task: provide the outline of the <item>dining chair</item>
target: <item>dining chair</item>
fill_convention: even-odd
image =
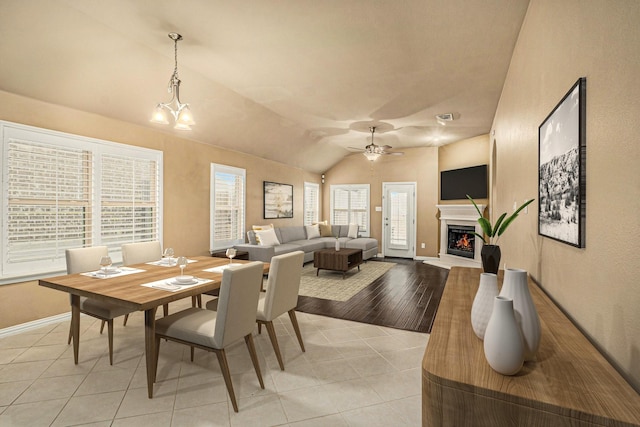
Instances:
[[[297,304],[302,271],[304,260],[304,252],[296,251],[290,253],[272,257],[267,282],[265,293],[261,293],[258,303],[256,320],[258,324],[258,329],[261,333],[261,325],[265,325],[281,370],[285,370],[275,331],[273,320],[286,312],[288,314],[302,351],[305,353],[305,349],[295,311]]]
[[[194,347],[214,352],[215,351],[235,413],[238,409],[225,350],[231,345],[244,338],[248,350],[261,387],[265,389],[252,335],[255,322],[255,316],[263,273],[263,262],[252,262],[224,269],[219,297],[218,312],[194,307],[175,313],[157,320],[155,324],[155,356],[154,379],[157,371],[160,343],[162,338],[191,346],[191,361],[194,361]]]
[[[121,248],[123,265],[127,266],[135,264],[140,264],[150,262],[158,261],[162,259],[162,248],[159,241],[146,241],[144,242],[139,242],[122,244]],[[163,304],[163,312],[165,316],[168,315],[168,304]],[[126,315],[124,321],[125,326],[128,319],[128,315]]]
[[[104,322],[108,327],[108,335],[109,357],[110,364],[113,365],[113,319],[117,317],[131,313],[133,310],[117,305],[97,300],[92,298],[80,297],[80,312],[98,319],[102,320],[101,333],[103,332]],[[67,249],[65,250],[66,259],[67,273],[72,274],[81,273],[100,269],[100,260],[102,256],[108,256],[108,246],[95,246],[90,247]],[[70,345],[72,338],[72,332],[70,327],[68,343]],[[104,280],[100,279],[88,278],[87,280]]]

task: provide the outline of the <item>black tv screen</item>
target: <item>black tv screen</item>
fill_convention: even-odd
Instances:
[[[440,179],[441,189],[441,200],[455,200],[466,199],[467,194],[475,199],[482,199],[487,198],[488,187],[487,178],[487,165],[480,165],[471,167],[446,171],[442,171]]]

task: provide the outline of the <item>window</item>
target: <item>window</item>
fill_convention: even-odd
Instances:
[[[161,188],[162,152],[5,122],[0,122],[2,137],[1,157],[3,169],[2,192],[3,202],[2,211],[3,229],[1,243],[1,278],[8,278],[37,276],[65,270],[65,248],[106,245],[114,261],[121,261],[120,246],[125,242],[161,240]]]
[[[245,215],[245,189],[246,173],[244,169],[211,163],[211,219],[210,223],[211,235],[210,250],[217,250],[244,243]]]
[[[319,221],[319,184],[306,182],[304,184],[304,213],[303,217],[304,225],[311,225]]]
[[[359,235],[366,237],[370,236],[369,223],[369,184],[355,184],[351,185],[331,185],[331,223],[337,225],[359,224]]]

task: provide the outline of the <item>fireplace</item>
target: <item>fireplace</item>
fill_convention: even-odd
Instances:
[[[475,255],[475,235],[473,234],[475,230],[475,226],[453,225],[448,225],[447,236],[447,254],[449,254],[463,257],[473,259]]]
[[[477,221],[478,215],[474,206],[471,203],[463,205],[436,205],[440,212],[440,242],[439,259],[451,265],[459,265],[476,267],[480,267],[481,263],[480,253],[482,248],[482,242],[474,233],[482,234],[483,230]],[[486,206],[481,204],[478,207],[482,213]]]

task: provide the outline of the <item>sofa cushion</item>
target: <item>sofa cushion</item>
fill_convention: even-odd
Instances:
[[[312,252],[317,250],[324,249],[326,246],[321,237],[317,239],[309,240],[300,240],[289,242],[289,244],[294,244],[299,246],[300,250],[307,252]]]
[[[256,240],[258,241],[261,246],[273,246],[280,245],[280,242],[277,237],[274,229],[267,229],[269,230],[255,231],[256,236]]]
[[[332,226],[329,224],[319,224],[320,232],[321,237],[333,237],[334,235],[332,230]]]
[[[359,227],[358,224],[349,224],[348,232],[347,237],[354,239],[358,237],[358,231]]]
[[[307,239],[313,239],[318,238],[320,237],[320,233],[319,226],[316,224],[317,225],[305,226],[306,236],[307,234]]]
[[[284,254],[295,251],[300,250],[300,246],[295,244],[288,243],[284,243],[274,247],[274,249],[275,255],[279,255]]]
[[[247,237],[249,244],[253,245],[257,245],[258,244],[256,238],[255,231],[251,230],[247,231]]]
[[[361,249],[364,251],[372,249],[378,247],[378,241],[373,238],[359,238],[350,240],[346,243],[346,247],[352,249]]]
[[[252,229],[254,232],[258,231],[273,230],[274,228],[273,224],[266,224],[264,225],[254,225],[253,224]],[[260,236],[256,234],[254,234],[255,239],[255,243],[251,243],[253,244],[260,244]],[[249,241],[251,242],[251,236],[249,236]]]
[[[291,242],[295,240],[306,240],[306,235],[305,230],[303,226],[292,226],[290,227],[281,227],[277,230],[279,230],[281,239],[280,240],[281,243],[286,243]]]

